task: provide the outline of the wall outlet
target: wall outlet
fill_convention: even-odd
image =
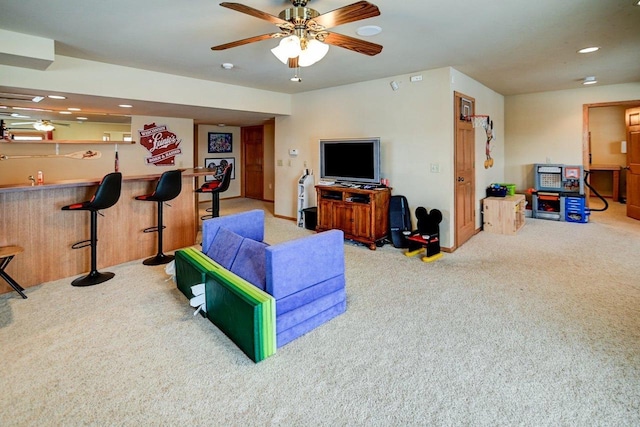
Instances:
[[[411,76],[410,79],[411,82],[418,82],[423,80],[423,76],[421,75],[414,75],[416,76]]]
[[[439,163],[431,163],[430,166],[430,172],[433,173],[440,173],[440,167]]]

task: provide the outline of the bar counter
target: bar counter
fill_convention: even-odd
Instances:
[[[91,260],[89,247],[75,250],[71,249],[72,244],[90,238],[90,213],[86,211],[61,211],[63,206],[88,200],[92,197],[102,177],[94,179],[50,182],[33,186],[29,184],[0,185],[0,246],[18,245],[24,247],[24,253],[16,256],[6,270],[24,289],[46,282],[68,277],[72,279],[89,272]],[[157,233],[143,233],[143,229],[157,225],[157,203],[134,200],[136,196],[153,192],[161,173],[147,175],[123,177],[121,197],[116,205],[100,212],[105,216],[98,216],[97,268],[101,270],[114,265],[155,255],[157,251]],[[168,202],[172,206],[164,209],[163,251],[167,252],[195,244],[198,225],[197,199],[195,193],[197,176],[213,174],[213,169],[183,169],[182,190],[178,197]],[[6,282],[0,280],[0,294],[14,291]]]

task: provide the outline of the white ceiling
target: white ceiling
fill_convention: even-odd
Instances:
[[[579,88],[585,76],[597,76],[599,86],[640,81],[640,7],[631,0],[512,0],[462,1],[438,0],[372,0],[382,12],[380,16],[333,28],[333,32],[360,38],[354,31],[361,25],[378,25],[383,33],[365,39],[385,46],[379,55],[371,57],[333,46],[323,61],[302,70],[302,83],[290,82],[293,71],[278,61],[270,51],[279,41],[267,40],[214,53],[209,47],[279,30],[271,23],[222,7],[214,0],[131,0],[90,1],[0,0],[0,29],[54,39],[56,54],[285,93],[296,93],[451,66],[499,93],[506,95]],[[241,0],[244,4],[276,16],[291,5],[288,0]],[[351,0],[311,0],[307,6],[324,13],[355,2]],[[593,45],[601,47],[601,51],[586,55],[577,54],[578,49]],[[220,65],[225,62],[233,63],[235,68],[225,71]],[[225,119],[209,116],[203,120],[214,123]]]

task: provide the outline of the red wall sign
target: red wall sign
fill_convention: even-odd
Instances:
[[[146,148],[152,156],[145,158],[146,163],[158,166],[175,165],[175,155],[183,154],[179,146],[182,140],[177,137],[175,133],[169,131],[166,125],[157,125],[153,123],[144,125],[144,129],[138,131],[140,136],[140,144]]]

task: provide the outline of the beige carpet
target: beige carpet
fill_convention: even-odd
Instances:
[[[346,242],[348,312],[280,349],[276,355],[255,365],[206,319],[195,315],[185,299],[166,278],[163,267],[147,267],[136,261],[106,269],[116,273],[114,280],[89,288],[71,288],[70,278],[27,289],[27,301],[13,293],[0,295],[0,356],[3,360],[0,381],[0,426],[63,425],[187,425],[210,426],[270,425],[315,426],[378,425],[515,426],[640,426],[640,223],[623,217],[624,205],[614,204],[607,213],[593,213],[588,225],[529,219],[517,237],[479,233],[460,249],[429,265],[402,255],[402,251],[389,245],[374,251]],[[268,213],[266,240],[274,243],[311,233]],[[272,212],[272,205],[236,199],[221,201],[222,215],[258,206]]]

